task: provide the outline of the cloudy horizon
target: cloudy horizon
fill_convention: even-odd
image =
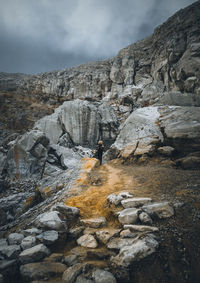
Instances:
[[[0,72],[17,72],[33,74],[59,69],[67,68],[91,61],[105,60],[114,56],[123,48],[130,44],[146,37],[152,34],[154,29],[165,21],[177,11],[195,2],[194,0],[170,0],[166,1],[162,0],[96,0],[60,0],[56,1],[50,0],[0,0]]]

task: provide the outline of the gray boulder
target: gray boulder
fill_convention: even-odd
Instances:
[[[99,217],[97,218],[83,219],[82,218],[81,223],[88,227],[94,228],[98,228],[106,226],[107,223],[105,217]]]
[[[67,220],[72,220],[78,217],[79,217],[80,213],[80,210],[78,208],[65,205],[64,203],[58,203],[52,207],[51,210],[54,211],[58,211],[60,213],[61,217],[63,217]]]
[[[19,258],[21,263],[24,264],[34,262],[36,262],[41,260],[45,257],[49,255],[50,255],[50,251],[46,246],[42,244],[39,244],[31,248],[25,250],[20,253]]]
[[[23,250],[28,249],[36,245],[36,237],[34,236],[28,236],[24,238],[21,243],[21,247]]]
[[[145,212],[141,212],[139,215],[139,219],[143,225],[144,224],[150,225],[154,222],[153,221],[149,215]]]
[[[42,230],[41,230],[37,228],[33,227],[34,228],[27,229],[22,231],[22,232],[24,235],[25,236],[34,236],[38,235],[42,233]]]
[[[134,237],[128,238],[124,238],[116,237],[118,238],[114,238],[110,240],[107,244],[107,248],[110,249],[119,250],[125,246],[129,246],[133,244],[134,242],[135,244],[136,239]],[[136,235],[135,236],[136,238]]]
[[[153,200],[150,198],[130,198],[128,199],[122,200],[121,203],[124,208],[130,208],[139,207],[151,202]]]
[[[18,178],[27,178],[40,175],[47,155],[47,151],[46,147],[47,147],[49,143],[49,139],[41,132],[36,130],[31,131],[26,133],[19,139],[18,138],[12,148],[8,151],[7,158],[7,169],[9,177],[13,178],[17,177]]]
[[[95,248],[99,245],[98,244],[95,238],[93,238],[95,237],[89,234],[86,234],[82,236],[77,240],[78,245],[83,246],[81,247],[91,248]]]
[[[119,254],[116,256],[111,258],[111,262],[116,265],[122,267],[129,267],[134,261],[138,261],[150,255],[155,252],[159,244],[158,243],[152,236],[149,235],[145,237],[146,238],[136,240],[133,244],[129,245],[124,245],[120,250]]]
[[[63,273],[62,280],[63,283],[74,283],[76,279],[82,272],[85,267],[85,265],[83,264],[78,264],[74,265],[70,267]]]
[[[105,244],[113,237],[116,236],[118,236],[120,232],[120,229],[116,229],[108,228],[106,229],[97,231],[96,234],[97,239],[101,242]]]
[[[23,235],[19,233],[11,233],[8,237],[8,241],[10,245],[18,244],[22,244],[21,243],[24,238],[24,235]]]
[[[115,194],[115,193],[112,194],[107,197],[107,200],[109,204],[114,204],[116,206],[120,204],[122,200],[133,197],[129,192],[120,192],[119,194]]]
[[[36,226],[38,226],[40,228],[55,230],[61,230],[65,228],[64,222],[62,221],[61,220],[58,215],[59,215],[59,212],[55,211],[51,211],[51,212],[44,213],[38,216],[35,222]]]
[[[118,218],[119,222],[123,224],[133,224],[137,223],[138,219],[138,215],[140,211],[139,209],[133,208],[129,208],[125,209],[120,212],[119,211]]]
[[[20,269],[20,273],[23,279],[29,282],[31,282],[34,280],[45,280],[50,279],[53,277],[57,277],[61,276],[64,271],[66,270],[66,266],[64,264],[55,262],[51,263],[52,262],[40,262],[36,263],[31,263],[23,265],[21,265]]]
[[[46,231],[35,237],[38,239],[38,240],[48,246],[48,245],[52,245],[52,244],[56,243],[59,237],[58,232],[53,230],[49,230],[51,231]]]
[[[163,203],[159,203],[149,204],[142,207],[143,211],[144,211],[149,214],[149,215],[153,217],[157,217],[158,219],[162,219],[172,217],[174,214],[174,208],[171,206],[170,206],[168,202],[161,202]]]
[[[101,269],[98,269],[94,271],[92,275],[93,278],[95,283],[117,283],[116,279],[115,278],[112,273]]]
[[[10,259],[16,259],[19,255],[21,251],[21,249],[19,245],[11,245],[9,246],[1,246],[0,249],[0,256],[6,259],[12,260]]]

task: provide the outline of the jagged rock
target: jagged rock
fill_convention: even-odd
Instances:
[[[109,228],[111,229],[100,230],[96,232],[96,236],[99,241],[105,244],[113,237],[116,236],[118,236],[120,232],[120,229],[115,229]]]
[[[141,212],[139,215],[139,219],[143,225],[144,224],[150,225],[154,222],[153,221],[149,215],[145,212]]]
[[[79,217],[80,213],[80,210],[78,208],[65,205],[64,203],[58,203],[52,207],[51,210],[54,211],[54,210],[59,212],[61,214],[59,215],[65,216],[66,220],[73,220],[75,218]]]
[[[111,204],[117,205],[116,206],[120,204],[123,199],[131,198],[133,196],[128,192],[122,192],[118,194],[116,194],[114,193],[110,195],[107,197],[107,201]]]
[[[46,231],[35,237],[38,239],[38,240],[48,246],[49,245],[51,245],[57,242],[59,236],[57,231],[51,230],[50,231]]]
[[[164,107],[158,107],[152,106],[135,110],[128,118],[125,122],[112,148],[116,148],[124,158],[130,157],[134,155],[151,154],[156,150],[156,145],[158,145],[162,142],[170,140],[176,150],[180,152],[191,152],[199,149],[200,131],[200,122],[199,107],[182,107],[178,106]],[[185,141],[187,138],[187,144]]]
[[[25,178],[32,177],[40,175],[46,158],[47,152],[46,146],[47,147],[50,140],[41,132],[36,130],[32,130],[32,131],[25,133],[20,139],[16,141],[12,148],[8,151],[7,158],[7,171],[10,178]]]
[[[113,141],[116,137],[116,133],[118,122],[115,114],[112,108],[109,104],[104,103],[100,105],[94,104],[94,103],[77,99],[78,100],[64,102],[63,105],[56,109],[54,114],[45,117],[40,120],[36,123],[35,128],[45,133],[52,143],[62,142],[62,140],[59,140],[64,130],[65,138],[67,132],[67,144],[74,145],[91,146],[95,146],[100,136],[100,131],[104,141]]]
[[[42,244],[39,244],[31,248],[25,250],[20,253],[19,258],[21,263],[24,264],[34,262],[36,262],[41,260],[45,257],[49,255],[50,255],[50,251],[46,246]]]
[[[162,146],[164,147],[159,147],[158,150],[159,153],[165,156],[171,156],[175,150],[173,147],[169,146]]]
[[[81,275],[79,276],[78,276],[75,282],[76,283],[94,283],[94,281],[89,279],[88,279],[82,275]]]
[[[42,233],[42,230],[41,230],[37,228],[33,227],[34,228],[27,229],[22,231],[22,232],[24,235],[25,236],[34,236],[38,235]]]
[[[0,177],[6,164],[6,154],[5,154],[1,152],[0,153]],[[1,193],[1,189],[0,191]]]
[[[23,250],[28,249],[36,245],[36,237],[34,236],[28,236],[24,238],[21,243],[21,247]]]
[[[122,199],[121,203],[124,208],[130,208],[139,207],[146,204],[151,202],[153,200],[150,198],[131,198],[123,200]]]
[[[133,244],[129,245],[124,245],[120,250],[119,254],[115,257],[111,257],[111,262],[118,266],[123,267],[129,267],[134,261],[138,261],[150,255],[155,252],[159,244],[158,243],[152,236],[149,235],[145,237],[146,238],[136,240]],[[129,239],[124,239],[127,240]]]
[[[159,219],[168,218],[174,215],[174,210],[172,206],[170,206],[168,202],[163,202],[161,203],[156,203],[143,206],[142,209],[151,216],[154,217],[152,216],[159,218]]]
[[[10,245],[14,245],[14,244],[18,245],[16,244],[21,244],[21,243],[24,238],[24,236],[22,234],[18,233],[11,233],[8,237],[8,241]]]
[[[81,223],[85,225],[86,226],[93,228],[99,228],[105,226],[106,226],[107,223],[105,217],[99,217],[99,218],[83,219],[82,218]]]
[[[60,253],[52,253],[50,256],[45,258],[44,261],[53,262],[63,262],[64,258],[64,255]]]
[[[87,234],[82,236],[77,240],[78,245],[83,246],[81,247],[91,248],[95,248],[99,245],[98,244],[96,240],[92,235]]]
[[[92,275],[93,278],[95,283],[117,283],[116,279],[115,278],[112,273],[101,269],[98,269],[94,271]]]
[[[107,244],[107,248],[110,249],[118,250],[125,246],[129,246],[133,244],[136,240],[135,238],[121,238],[117,237],[119,238],[114,238],[110,240]]]
[[[141,225],[124,225],[124,229],[128,229],[132,232],[156,232],[160,230],[156,227]]]
[[[77,264],[75,265],[70,267],[63,273],[62,280],[63,283],[74,283],[76,279],[82,272],[86,265],[84,264]]]
[[[61,230],[65,228],[64,224],[59,217],[59,213],[56,211],[52,211],[50,212],[44,213],[38,216],[35,223],[37,227],[38,226],[40,228],[55,230]]]
[[[21,265],[20,270],[21,275],[23,279],[29,282],[35,280],[45,280],[62,275],[62,273],[66,270],[66,266],[64,264],[55,262],[51,263],[52,262],[40,262],[36,263],[28,263],[30,264]]]
[[[19,245],[11,245],[9,246],[1,246],[0,249],[0,256],[4,257],[6,259],[16,259],[19,255],[21,251],[21,249]]]
[[[132,224],[137,223],[138,219],[138,215],[140,211],[139,209],[133,208],[129,208],[125,209],[120,212],[119,211],[118,218],[119,222],[123,224]]]

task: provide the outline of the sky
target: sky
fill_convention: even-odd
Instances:
[[[32,74],[67,68],[91,61],[96,61],[103,60],[115,56],[120,50],[128,45],[146,37],[152,34],[154,29],[165,21],[177,11],[196,1],[192,0],[0,0],[0,72],[18,72]]]

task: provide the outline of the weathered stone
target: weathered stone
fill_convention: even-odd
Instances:
[[[95,248],[99,245],[98,244],[96,240],[92,235],[87,234],[82,236],[77,240],[78,245],[83,246],[81,247],[91,248]]]
[[[35,262],[42,260],[42,259],[50,254],[50,250],[44,245],[43,244],[39,244],[31,248],[25,250],[20,253],[19,258],[21,263],[24,264],[28,263]]]
[[[16,244],[21,244],[22,241],[24,237],[22,234],[18,233],[11,233],[8,237],[8,241],[10,245],[14,245],[14,244],[18,245]]]
[[[71,266],[77,264],[79,259],[78,255],[68,255],[70,256],[66,256],[64,259],[64,263],[68,266]]]
[[[138,219],[138,215],[140,211],[139,209],[133,208],[129,208],[125,209],[120,212],[119,211],[118,218],[119,222],[123,224],[132,224],[137,223]]]
[[[198,156],[186,156],[186,157],[179,159],[176,161],[177,165],[179,165],[184,169],[192,169],[199,168],[200,166],[200,157]]]
[[[74,283],[76,279],[81,273],[85,265],[83,264],[77,264],[75,265],[70,267],[63,273],[62,280],[63,283]]]
[[[156,227],[149,226],[143,225],[124,225],[124,229],[128,229],[132,232],[156,232],[160,230]]]
[[[119,254],[116,256],[111,258],[111,262],[118,266],[127,267],[129,267],[134,261],[138,261],[150,255],[155,252],[159,244],[158,243],[153,237],[149,235],[142,239],[139,239],[132,244],[130,245],[126,245],[121,248]]]
[[[158,150],[159,153],[165,156],[170,156],[174,153],[175,149],[173,147],[169,146],[162,146],[164,147],[159,147]]]
[[[151,202],[153,200],[150,198],[131,198],[123,200],[122,199],[121,203],[124,208],[130,208],[139,207],[146,204]]]
[[[101,269],[98,269],[94,271],[92,275],[93,278],[95,283],[117,283],[116,279],[115,278],[112,273]]]
[[[103,243],[106,244],[112,237],[117,236],[119,235],[120,231],[120,229],[114,229],[110,228],[108,229],[100,230],[96,232],[97,239]]]
[[[122,200],[129,198],[133,197],[132,196],[129,192],[120,192],[119,194],[115,194],[115,193],[112,194],[107,197],[107,201],[111,204],[117,205],[116,206],[120,204]]]
[[[64,264],[55,262],[51,263],[52,262],[39,262],[37,263],[31,263],[23,265],[21,265],[20,270],[21,275],[23,279],[29,282],[35,280],[45,280],[49,279],[53,277],[57,277],[62,275],[62,273],[66,270],[66,266]]]
[[[21,251],[21,249],[19,245],[11,245],[9,246],[1,246],[0,249],[0,256],[4,257],[6,259],[16,259],[19,255]]]
[[[81,226],[79,227],[71,228],[69,231],[69,237],[73,239],[76,239],[80,237],[84,229],[85,228]]]
[[[110,249],[118,250],[125,246],[129,246],[133,244],[136,240],[135,238],[121,238],[117,237],[119,238],[114,238],[110,240],[107,244],[107,248]]]
[[[34,236],[28,236],[24,238],[21,243],[21,247],[23,250],[28,249],[36,245],[36,237]]]
[[[139,219],[143,225],[144,224],[150,225],[154,222],[153,221],[149,215],[145,212],[141,212],[139,215]]]
[[[92,228],[88,227],[84,229],[83,234],[86,235],[86,234],[95,235],[98,230],[98,228]]]
[[[105,226],[106,226],[107,223],[105,217],[99,217],[99,218],[83,219],[82,218],[81,223],[85,225],[86,226],[93,228],[99,228]]]
[[[59,237],[58,232],[54,230],[49,230],[51,231],[46,231],[35,237],[38,239],[38,240],[48,246],[48,245],[52,245],[52,244],[56,243]]]
[[[40,176],[45,160],[47,153],[47,147],[49,142],[48,138],[42,132],[35,130],[26,133],[18,140],[16,142],[13,146],[8,152],[7,157],[7,171],[10,178],[27,178],[31,177],[31,178],[35,177]],[[38,147],[39,143],[43,149],[40,153],[42,155],[38,156]]]
[[[168,202],[165,202],[161,203],[156,203],[143,206],[142,209],[151,216],[155,216],[160,219],[167,218],[168,218],[174,215],[174,210],[172,206],[170,206]]]
[[[80,214],[80,210],[78,208],[65,205],[64,203],[58,203],[52,207],[52,211],[58,211],[60,214],[61,215],[66,217],[66,220],[70,220],[71,218],[71,220],[79,216]]]
[[[22,233],[26,236],[34,236],[38,235],[42,233],[42,230],[41,230],[37,228],[33,227],[34,228],[27,229],[22,231]]]
[[[78,276],[75,282],[76,283],[94,283],[94,281],[89,279],[88,279],[82,275],[81,275],[79,276]]]
[[[38,216],[35,223],[39,228],[49,229],[56,230],[61,230],[65,228],[64,224],[59,217],[59,213],[56,211],[52,211],[50,212],[44,213]]]
[[[127,230],[122,230],[120,233],[120,237],[123,238],[134,238],[138,235],[137,234],[130,231],[130,229],[125,229]]]

